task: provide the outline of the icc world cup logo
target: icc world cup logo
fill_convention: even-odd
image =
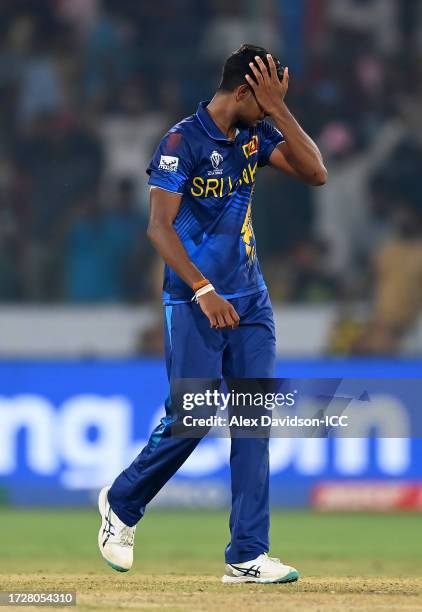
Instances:
[[[222,162],[223,161],[223,157],[218,151],[214,150],[211,155],[210,158],[214,170],[217,170],[219,166]]]

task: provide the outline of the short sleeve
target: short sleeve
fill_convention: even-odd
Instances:
[[[174,131],[170,131],[162,140],[157,148],[151,161],[146,171],[150,177],[148,183],[152,186],[156,186],[175,193],[183,193],[185,184],[193,169],[194,165],[194,161],[190,146],[187,142],[185,136],[182,132]]]
[[[277,146],[285,140],[282,133],[268,122],[264,121],[260,123],[258,130],[259,140],[259,147],[258,166],[262,167],[268,164],[271,154],[276,146]]]

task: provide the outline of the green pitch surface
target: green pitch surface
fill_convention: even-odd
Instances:
[[[223,571],[223,551],[228,538],[227,514],[222,512],[174,512],[151,510],[140,523],[136,536],[135,563],[133,570],[127,574],[119,574],[109,569],[97,551],[98,514],[93,511],[14,511],[0,509],[0,590],[77,590],[78,610],[122,609],[167,611],[219,610],[246,607],[250,610],[278,609],[315,611],[320,610],[391,610],[422,611],[422,516],[412,514],[379,515],[357,514],[321,514],[306,512],[273,512],[272,517],[272,545],[271,554],[298,568],[302,576],[298,583],[289,585],[222,585],[219,580]]]

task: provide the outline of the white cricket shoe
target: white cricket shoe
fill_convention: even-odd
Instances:
[[[133,561],[133,556],[134,538],[136,526],[130,527],[124,524],[113,511],[108,501],[108,491],[110,487],[104,487],[100,492],[98,500],[98,505],[102,520],[101,526],[98,536],[98,545],[102,556],[111,567],[117,571],[122,572],[126,572],[132,567]]]
[[[247,562],[231,564],[226,564],[225,569],[225,573],[221,581],[226,584],[245,583],[250,582],[267,584],[268,583],[285,583],[297,581],[299,577],[299,573],[295,568],[282,564],[279,559],[270,557],[265,553],[258,556],[257,558]]]

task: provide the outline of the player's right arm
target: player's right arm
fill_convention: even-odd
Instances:
[[[150,216],[147,234],[159,254],[169,267],[187,284],[192,288],[195,284],[205,278],[200,271],[190,259],[173,225],[181,203],[182,194],[171,192],[156,186],[151,188],[150,195]],[[214,290],[198,298],[198,302],[201,309],[207,317],[212,328],[233,328],[239,325],[239,317],[233,306],[226,300],[218,295]]]

